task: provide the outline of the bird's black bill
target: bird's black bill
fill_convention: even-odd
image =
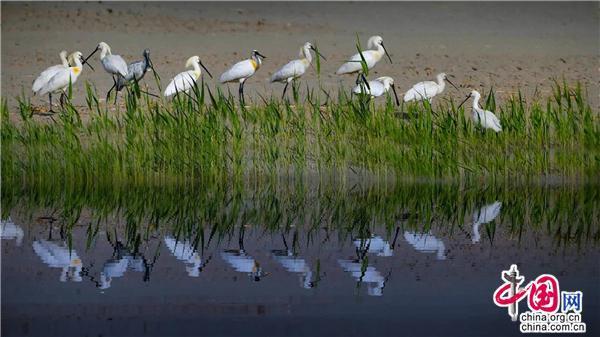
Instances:
[[[391,85],[392,91],[393,91],[397,107],[398,106],[400,106],[400,104],[397,94],[396,90],[394,85]]]
[[[255,53],[259,56],[265,59],[268,58],[259,52],[257,51],[256,51]]]
[[[469,95],[467,95],[465,99],[461,102],[457,108],[457,109],[461,109],[459,108],[471,97],[470,93]]]
[[[87,60],[82,60],[82,64],[85,65],[87,65],[92,71],[96,71],[95,70],[88,62],[85,61]]]
[[[459,88],[455,85],[447,78],[445,80],[450,84],[457,90],[459,90]]]
[[[392,60],[385,47],[383,43],[381,43],[382,48],[383,47],[385,54],[389,60],[391,64],[393,64]]]
[[[200,65],[207,73],[210,77],[210,78],[214,78],[213,77],[209,71],[203,64],[201,61],[199,61]]]
[[[317,57],[321,57],[323,60],[327,61],[327,60],[316,48],[312,47],[310,48],[319,56]]]
[[[90,59],[99,49],[97,46],[96,49],[87,56],[83,61],[84,64],[87,63],[88,59]]]

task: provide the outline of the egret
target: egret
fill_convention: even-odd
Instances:
[[[220,83],[225,83],[234,82],[239,81],[239,96],[240,100],[243,105],[245,101],[244,96],[244,84],[247,79],[253,76],[262,64],[262,59],[266,59],[266,57],[256,50],[253,50],[251,54],[251,58],[239,62],[235,64],[229,69],[223,73],[220,77]]]
[[[69,83],[74,84],[78,78],[82,71],[82,53],[78,51],[69,56],[75,66],[62,68],[54,74],[38,91],[40,95],[49,94],[50,104],[50,112],[53,112],[52,107],[52,93],[61,91],[61,97],[60,99],[61,103],[66,89]]]
[[[63,50],[59,54],[61,60],[61,64],[56,65],[49,67],[40,73],[33,83],[32,88],[34,95],[38,93],[42,86],[45,84],[59,71],[69,67],[69,63],[67,59],[67,51]]]
[[[496,115],[492,111],[485,110],[479,107],[479,101],[481,96],[479,92],[474,89],[461,103],[458,107],[459,108],[471,97],[473,97],[472,116],[473,121],[481,126],[486,129],[491,129],[497,132],[502,131],[502,127],[500,121]]]
[[[370,50],[364,50],[354,55],[335,72],[339,75],[344,74],[351,74],[358,73],[358,76],[356,80],[356,84],[359,84],[360,78],[364,79],[361,54],[365,61],[368,69],[372,69],[381,59],[385,53],[391,64],[392,60],[383,43],[383,38],[380,36],[373,36],[369,38],[367,46]]]
[[[133,81],[137,83],[144,77],[148,69],[153,69],[153,65],[150,56],[150,52],[147,48],[143,52],[143,60],[130,63],[127,67],[127,76],[118,75],[117,80],[113,85],[109,91],[110,92],[113,88],[116,90],[115,99],[115,104],[117,99],[118,93],[126,86]]]
[[[282,99],[284,98],[289,83],[295,80],[303,75],[311,64],[312,60],[311,50],[315,52],[316,56],[326,60],[326,58],[320,54],[314,46],[310,42],[306,42],[300,50],[299,55],[301,59],[292,60],[273,74],[271,78],[271,82],[278,82],[285,83],[285,86],[283,90]]]
[[[472,232],[473,230],[472,238],[472,242],[476,243],[480,241],[480,233],[479,229],[481,224],[485,224],[490,222],[494,220],[499,214],[501,209],[502,203],[496,200],[494,203],[486,205],[482,207],[477,211],[472,214],[473,223]]]
[[[111,75],[113,79],[113,83],[117,83],[116,77],[120,75],[121,76],[126,77],[128,72],[127,64],[121,56],[112,54],[110,46],[104,42],[100,42],[95,49],[90,55],[86,57],[85,61],[86,61],[99,50],[101,51],[100,58],[102,64],[105,71]],[[107,92],[106,101],[108,101],[108,98],[114,86]]]
[[[419,101],[426,100],[431,101],[433,97],[440,94],[444,91],[445,87],[445,82],[450,83],[454,88],[458,89],[448,78],[448,77],[445,73],[441,73],[436,76],[437,82],[433,81],[426,81],[420,82],[416,84],[404,94],[404,102],[415,101]]]
[[[405,240],[410,244],[418,251],[424,253],[437,253],[436,256],[437,260],[446,260],[445,246],[442,240],[436,238],[434,235],[430,234],[411,232],[405,232],[404,235]]]
[[[352,90],[356,94],[367,94],[373,97],[377,97],[381,96],[387,92],[391,88],[394,94],[395,100],[397,105],[401,105],[400,104],[395,88],[393,78],[387,76],[383,76],[371,81],[369,81],[367,85],[359,84]]]
[[[179,92],[186,92],[193,88],[196,82],[200,77],[202,73],[201,67],[206,71],[208,75],[212,78],[212,76],[206,67],[202,63],[199,56],[191,56],[186,62],[185,67],[193,67],[193,70],[184,71],[175,76],[164,91],[164,96],[167,97],[171,96]]]

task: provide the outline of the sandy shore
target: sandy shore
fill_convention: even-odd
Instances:
[[[216,77],[235,62],[247,57],[253,48],[268,56],[262,68],[246,85],[247,94],[252,97],[255,93],[280,95],[282,85],[268,83],[268,78],[276,69],[297,56],[300,45],[307,41],[316,41],[328,60],[322,67],[324,85],[334,91],[341,85],[347,88],[354,83],[354,78],[337,76],[333,74],[342,62],[355,52],[356,33],[360,36],[362,45],[370,35],[378,34],[383,36],[395,63],[383,61],[376,66],[370,77],[393,76],[401,93],[417,81],[429,79],[441,71],[454,75],[463,92],[447,91],[446,96],[463,97],[471,87],[486,91],[493,86],[497,91],[500,100],[521,88],[529,98],[537,90],[543,96],[549,95],[553,78],[585,84],[595,110],[600,107],[598,3],[267,3],[2,3],[2,97],[8,97],[10,106],[16,105],[15,97],[23,91],[29,96],[32,81],[46,67],[57,63],[60,49],[79,50],[87,55],[100,40],[109,43],[115,54],[120,54],[129,62],[140,59],[143,48],[149,48],[157,70],[165,82],[184,69],[185,60],[192,55],[199,55],[203,62]],[[113,81],[102,69],[96,56],[92,63],[96,68],[95,72],[85,70],[75,88],[76,104],[84,104],[83,80],[93,82],[102,97]],[[313,70],[302,80],[315,86],[316,77]],[[33,97],[34,105],[46,105],[47,97]],[[148,79],[150,90],[156,93],[154,82]],[[230,92],[237,93],[237,86],[229,85]],[[218,86],[214,78],[209,85]]]

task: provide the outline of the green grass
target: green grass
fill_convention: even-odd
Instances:
[[[495,245],[499,236],[526,246],[551,243],[555,249],[596,247],[600,239],[600,216],[598,184],[566,184],[560,185],[532,183],[497,182],[469,187],[456,183],[432,184],[428,182],[407,184],[367,183],[347,184],[337,181],[318,182],[286,178],[281,180],[259,184],[247,182],[215,181],[203,184],[180,183],[163,185],[116,184],[91,187],[71,184],[65,185],[56,180],[28,182],[22,185],[2,186],[2,219],[11,214],[26,223],[35,224],[35,218],[41,215],[57,217],[57,223],[69,243],[75,227],[86,229],[88,249],[94,244],[100,231],[122,239],[123,243],[137,251],[138,245],[165,234],[192,241],[198,247],[206,247],[217,242],[228,241],[236,242],[241,227],[247,227],[265,235],[301,232],[308,245],[324,244],[323,239],[330,236],[340,242],[377,233],[391,241],[396,231],[429,232],[470,243],[472,230],[472,214],[485,205],[498,201],[503,204],[498,218],[480,227],[482,245]]]
[[[343,179],[351,175],[389,179],[442,179],[446,180],[517,179],[546,176],[570,179],[596,178],[600,168],[600,125],[598,112],[593,112],[580,85],[570,87],[565,83],[556,83],[552,96],[542,100],[526,100],[520,93],[504,102],[496,102],[494,92],[487,93],[485,105],[500,117],[504,131],[498,134],[478,128],[465,113],[464,108],[456,110],[456,102],[440,99],[432,106],[427,103],[408,104],[400,108],[394,106],[390,97],[378,102],[362,97],[350,97],[341,90],[334,101],[328,93],[309,88],[295,87],[293,102],[265,98],[250,107],[239,107],[236,98],[219,91],[211,93],[202,83],[188,95],[180,95],[171,101],[158,100],[141,93],[135,85],[124,96],[125,110],[110,113],[104,104],[100,104],[93,86],[86,84],[87,119],[69,102],[53,118],[32,117],[32,106],[27,98],[21,96],[15,115],[19,119],[16,123],[4,98],[1,105],[2,125],[2,183],[17,184],[27,181],[52,179],[65,184],[88,186],[101,183],[127,182],[136,184],[204,181],[228,179],[261,179],[283,175],[301,175],[307,172],[320,176],[334,175]]]

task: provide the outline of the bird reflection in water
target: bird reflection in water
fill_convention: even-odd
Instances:
[[[480,231],[480,227],[482,224],[486,224],[495,220],[495,219],[499,214],[501,209],[502,203],[496,200],[494,203],[483,206],[479,210],[474,212],[472,216],[473,221],[472,230],[472,243],[474,244],[479,242],[481,238]]]
[[[6,240],[10,240],[15,239],[17,246],[21,246],[24,235],[24,232],[22,228],[14,223],[10,217],[5,220],[0,220],[0,238]]]
[[[303,288],[308,289],[314,288],[318,281],[313,281],[313,272],[305,259],[299,257],[296,251],[296,247],[298,242],[298,233],[296,229],[293,236],[291,250],[288,246],[284,233],[281,235],[285,249],[279,250],[272,250],[272,253],[276,261],[283,266],[285,270],[291,273],[298,273],[300,276],[300,283]]]
[[[243,242],[245,231],[244,226],[241,226],[239,236],[239,249],[227,249],[222,252],[221,256],[228,264],[232,266],[235,271],[245,273],[253,280],[256,282],[269,275],[269,273],[264,273],[259,262],[246,253]]]
[[[174,256],[179,260],[184,262],[186,271],[189,277],[198,277],[210,259],[210,257],[203,263],[202,259],[196,248],[187,240],[179,241],[172,237],[168,235],[164,237],[164,241],[167,247]]]

